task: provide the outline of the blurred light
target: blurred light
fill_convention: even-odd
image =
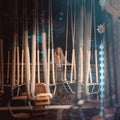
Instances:
[[[63,12],[60,12],[60,15],[63,16],[64,15]]]
[[[41,54],[43,54],[43,51],[41,51]]]
[[[100,72],[99,70],[100,74],[100,93],[101,91],[100,96],[100,105],[101,103],[100,113],[99,113],[102,118],[104,115],[104,45],[102,42],[100,45],[99,57],[100,65]]]
[[[64,18],[60,17],[59,20],[62,21],[63,19]]]

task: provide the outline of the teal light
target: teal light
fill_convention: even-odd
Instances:
[[[42,43],[42,36],[40,35],[38,36],[37,37],[37,41],[38,43]],[[28,35],[28,39],[31,40],[32,39],[32,35]]]
[[[101,103],[100,112],[100,116],[103,117],[104,115],[104,43],[103,41],[100,45],[99,57],[100,67],[100,72],[99,70],[100,74],[100,105]]]
[[[106,4],[106,0],[99,0],[99,3],[102,8],[104,8]]]

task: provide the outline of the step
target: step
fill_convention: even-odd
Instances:
[[[13,117],[18,118],[29,118],[30,116],[30,114],[28,113],[24,113],[20,112],[22,113],[15,113],[13,116]]]
[[[12,100],[27,100],[28,98],[28,96],[16,96],[12,97]]]
[[[48,96],[40,96],[42,97],[37,97],[30,100],[37,102],[38,101],[45,100],[49,100],[51,98]]]
[[[46,111],[41,111],[37,112],[34,112],[33,111],[32,116],[36,116],[47,115],[49,113]]]
[[[36,102],[33,104],[37,106],[42,105],[49,105],[51,103],[48,101],[44,101],[46,102]]]

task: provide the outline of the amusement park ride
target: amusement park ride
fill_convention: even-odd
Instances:
[[[67,0],[66,9],[66,30],[65,32],[66,36],[65,59],[65,63],[61,65],[63,66],[64,77],[63,81],[59,82],[56,79],[56,66],[54,58],[54,38],[53,34],[54,24],[53,19],[52,0],[48,0],[48,17],[47,24],[43,17],[39,20],[39,10],[38,0],[34,0],[34,6],[32,20],[33,23],[31,24],[33,29],[32,32],[31,47],[28,39],[28,23],[27,10],[28,0],[23,0],[21,9],[22,13],[22,26],[20,26],[18,16],[18,0],[14,0],[14,23],[11,23],[14,25],[13,32],[12,48],[7,50],[7,61],[4,60],[6,56],[4,50],[4,41],[1,36],[2,33],[0,28],[0,92],[0,110],[9,110],[12,116],[16,118],[28,118],[32,116],[36,116],[45,113],[42,111],[49,109],[70,109],[73,105],[79,106],[82,108],[96,107],[96,108],[100,109],[100,116],[104,118],[104,25],[96,26],[96,13],[95,0],[90,0],[88,5],[84,0],[75,0],[73,5],[72,0]],[[67,92],[75,95],[75,103],[72,105],[51,105],[51,100],[56,96],[58,85],[60,85]],[[69,38],[71,32],[72,48],[72,54],[71,63],[67,62]],[[103,36],[101,40],[100,44],[98,44],[97,39],[97,30]],[[19,27],[22,27],[22,41],[19,40]],[[9,96],[4,97],[6,93],[6,88]],[[3,104],[4,99],[7,99],[7,103]],[[42,39],[41,38],[41,47],[39,42],[40,40],[40,34]],[[48,27],[46,31],[45,24],[46,23]],[[42,57],[40,53],[42,48]],[[110,8],[108,6],[106,9]],[[21,41],[21,46],[19,45]],[[102,4],[102,0],[100,3]],[[117,12],[115,16],[117,16]],[[42,62],[40,58],[42,58]],[[1,16],[0,19],[1,22]]]

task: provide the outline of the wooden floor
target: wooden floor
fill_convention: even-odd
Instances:
[[[51,105],[44,107],[44,114],[40,114],[36,116],[29,116],[31,117],[23,120],[85,120],[81,117],[82,115],[85,119],[86,120],[92,120],[92,117],[97,116],[99,114],[100,110],[100,106],[99,101],[93,100],[91,101],[89,101],[85,103],[84,104],[79,106],[80,105]],[[1,117],[5,120],[18,120],[18,119],[12,117],[9,110],[7,106],[3,106],[5,107],[0,107],[0,117]],[[25,109],[23,110],[30,110],[30,107],[28,106],[15,106],[10,108],[14,111],[21,110]],[[32,109],[31,110],[30,115],[33,111],[34,113],[34,106],[31,106]],[[35,110],[38,111],[39,114],[41,110],[41,107],[40,109],[39,107]],[[19,118],[19,120],[22,120],[20,118]],[[111,119],[109,120],[113,120],[115,119]]]
[[[79,114],[80,110],[78,109],[73,109],[75,110],[69,109],[55,109],[53,110],[47,110],[46,114],[39,116],[33,117],[33,116],[28,119],[29,120],[82,120],[81,117],[80,112]],[[83,113],[85,118],[87,118],[84,120],[93,120],[91,119],[94,115],[98,115],[99,111],[98,109],[92,108],[90,109],[86,109],[81,112]],[[5,120],[19,120],[14,118],[10,115],[9,111],[0,111],[0,117],[1,117]]]
[[[95,100],[90,100],[92,101],[89,101],[81,105],[71,105],[73,104],[69,105],[49,105],[44,108],[45,109],[49,110],[54,109],[54,110],[57,109],[70,109],[71,107],[75,109],[80,108],[84,109],[95,108],[99,109],[100,106],[99,101]],[[22,109],[26,110],[33,109],[34,106],[15,106],[10,108],[13,110],[24,110]],[[6,106],[0,106],[0,111],[5,111],[10,109]]]

